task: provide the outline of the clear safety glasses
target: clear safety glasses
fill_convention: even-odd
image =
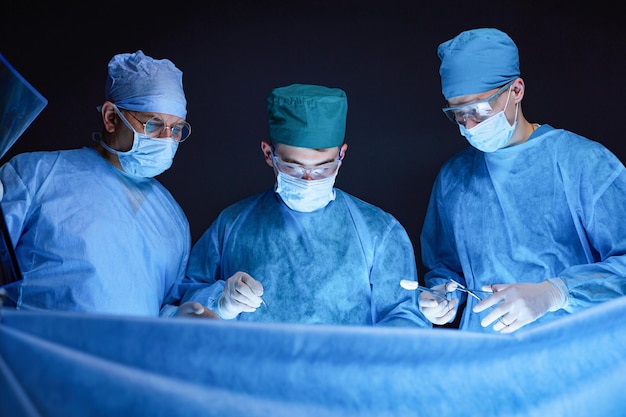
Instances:
[[[442,110],[449,120],[456,124],[465,125],[467,120],[469,119],[476,123],[480,123],[495,114],[494,109],[495,101],[512,85],[513,81],[511,81],[503,86],[495,93],[486,99],[459,106],[442,108]]]
[[[144,130],[144,134],[152,138],[159,138],[166,129],[170,129],[172,139],[178,142],[182,142],[190,136],[191,132],[191,127],[189,123],[185,121],[174,124],[169,126],[165,124],[164,120],[156,116],[149,119],[144,122],[135,116],[134,111],[123,109],[143,126]]]
[[[295,178],[302,178],[306,175],[315,180],[318,179],[324,179],[334,175],[341,163],[341,159],[340,152],[334,161],[311,167],[307,167],[297,164],[286,162],[276,155],[273,146],[272,149],[272,159],[277,169],[283,173]]]

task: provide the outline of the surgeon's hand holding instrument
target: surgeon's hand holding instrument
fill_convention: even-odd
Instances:
[[[247,273],[239,271],[234,274],[226,280],[226,284],[222,293],[218,301],[218,312],[221,318],[226,319],[232,319],[242,312],[254,312],[264,302],[261,297],[263,294],[263,287],[261,283],[253,278]]]
[[[434,324],[439,325],[443,325],[448,323],[453,320],[456,314],[459,302],[458,298],[449,299],[448,293],[453,292],[456,288],[450,289],[446,288],[449,282],[429,288],[420,286],[415,281],[403,280],[399,283],[404,289],[415,290],[421,291],[418,300],[420,309],[426,318]]]

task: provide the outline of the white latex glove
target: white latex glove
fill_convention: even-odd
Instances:
[[[434,324],[439,325],[443,325],[452,321],[455,317],[458,309],[459,299],[457,298],[452,298],[451,300],[447,300],[446,295],[447,292],[454,292],[456,289],[456,284],[452,283],[445,283],[432,287],[432,289],[439,292],[441,296],[425,291],[421,292],[418,298],[418,301],[420,309],[426,318]]]
[[[218,313],[222,319],[232,319],[242,312],[254,312],[262,304],[263,287],[261,283],[253,278],[248,274],[244,272],[238,272],[227,279],[225,287],[218,301]]]
[[[549,312],[556,311],[562,307],[566,299],[561,290],[547,280],[540,283],[498,284],[483,286],[483,291],[492,291],[492,294],[475,305],[473,311],[478,313],[495,306],[480,322],[484,328],[495,322],[493,329],[502,333],[511,333],[536,320]]]

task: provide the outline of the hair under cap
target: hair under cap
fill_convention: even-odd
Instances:
[[[115,55],[108,63],[108,75],[105,90],[105,100],[110,101],[122,108],[134,111],[170,114],[185,119],[186,115],[186,100],[182,83],[182,72],[168,59],[157,60],[145,55],[139,50],[134,53],[126,53]]]
[[[297,84],[273,89],[267,99],[269,135],[272,142],[285,144],[298,147],[324,149],[342,145],[345,137],[347,112],[347,98],[345,92],[338,88],[331,88],[315,85]]]
[[[520,76],[518,48],[510,37],[500,30],[491,28],[480,28],[463,32],[438,46],[438,55],[441,60],[440,71],[443,95],[447,99],[472,94],[477,94],[497,88]]]

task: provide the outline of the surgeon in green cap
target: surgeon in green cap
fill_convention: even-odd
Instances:
[[[235,203],[223,211],[193,247],[188,268],[183,301],[199,301],[223,318],[247,321],[316,324],[433,327],[419,311],[414,293],[403,290],[399,284],[402,279],[418,280],[412,244],[404,228],[391,214],[334,187],[336,177],[345,158],[348,145],[344,143],[346,129],[347,99],[344,90],[315,85],[296,84],[273,89],[267,100],[269,138],[260,142],[265,163],[274,171],[276,180],[273,188]]]
[[[626,171],[621,161],[603,145],[566,130],[528,121],[521,109],[527,86],[521,76],[517,46],[507,34],[495,28],[479,28],[463,32],[438,46],[442,92],[448,104],[442,111],[471,145],[449,159],[442,167],[434,184],[421,235],[422,259],[426,268],[425,283],[435,290],[452,293],[444,299],[423,291],[418,298],[421,310],[435,325],[444,325],[455,319],[461,303],[466,302],[458,326],[463,330],[490,333],[509,333],[554,320],[626,294],[626,223],[623,219],[626,202]],[[474,290],[474,296],[467,296],[451,279]]]

